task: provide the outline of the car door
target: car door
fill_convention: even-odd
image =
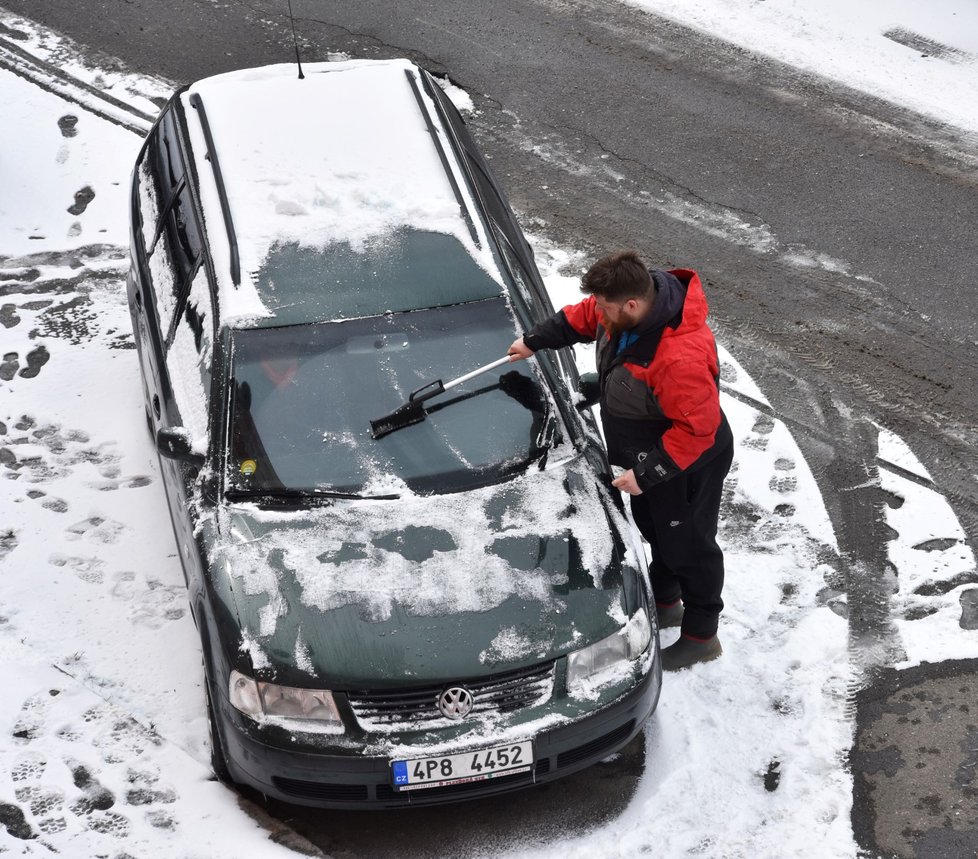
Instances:
[[[214,309],[207,268],[199,257],[179,301],[179,308],[167,346],[163,371],[170,391],[165,414],[171,427],[182,426],[188,433],[195,451],[202,457],[207,457],[211,447],[211,410],[214,352]],[[185,460],[161,457],[174,531],[186,578],[193,595],[202,587],[204,562],[197,544],[197,521],[200,511],[198,495],[201,481],[200,468],[196,463]]]
[[[178,143],[176,119],[172,104],[163,112],[147,139],[133,172],[131,250],[132,264],[129,281],[130,310],[142,368],[148,418],[152,434],[164,424],[164,407],[170,393],[163,370],[164,357],[185,276],[178,271],[171,250],[173,229],[169,229],[174,202],[185,185],[185,171]]]
[[[186,427],[203,452],[208,446],[208,416],[214,332],[213,303],[205,264],[203,232],[194,202],[187,163],[187,151],[180,135],[176,101],[172,101],[155,125],[140,156],[134,174],[133,272],[131,276],[130,299],[142,365],[148,415],[154,435],[161,428]],[[196,556],[190,510],[199,470],[194,464],[162,457],[161,464],[172,521],[187,581],[199,580],[199,561]]]

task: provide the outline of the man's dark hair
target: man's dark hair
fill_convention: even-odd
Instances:
[[[605,256],[592,265],[582,278],[581,291],[590,295],[598,295],[609,301],[620,303],[632,299],[647,299],[654,296],[653,280],[648,269],[635,250],[626,250]]]

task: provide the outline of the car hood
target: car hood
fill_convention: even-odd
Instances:
[[[531,472],[503,485],[449,495],[403,496],[395,500],[340,501],[312,510],[273,511],[248,504],[225,508],[211,571],[223,577],[240,633],[239,663],[249,658],[255,675],[287,685],[356,689],[473,678],[549,660],[613,633],[635,609],[638,560],[623,532],[628,526],[584,464]]]

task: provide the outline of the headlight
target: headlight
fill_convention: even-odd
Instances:
[[[264,717],[275,717],[341,725],[341,721],[331,692],[327,690],[316,690],[282,686],[255,680],[233,669],[229,682],[229,698],[232,705],[242,713],[256,719]]]
[[[568,689],[572,691],[579,689],[586,683],[595,684],[611,678],[616,670],[620,671],[644,653],[651,642],[652,630],[647,611],[641,607],[629,620],[622,629],[594,644],[568,655],[567,681]],[[607,673],[608,677],[601,677],[602,673]]]

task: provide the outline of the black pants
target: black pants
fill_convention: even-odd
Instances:
[[[631,507],[635,523],[652,548],[651,581],[656,602],[668,604],[682,598],[684,609],[682,633],[699,638],[710,638],[717,633],[719,616],[723,608],[721,595],[724,579],[723,553],[715,540],[724,480],[732,462],[733,446],[732,441],[715,458],[692,473],[682,473],[639,495],[631,496]]]

